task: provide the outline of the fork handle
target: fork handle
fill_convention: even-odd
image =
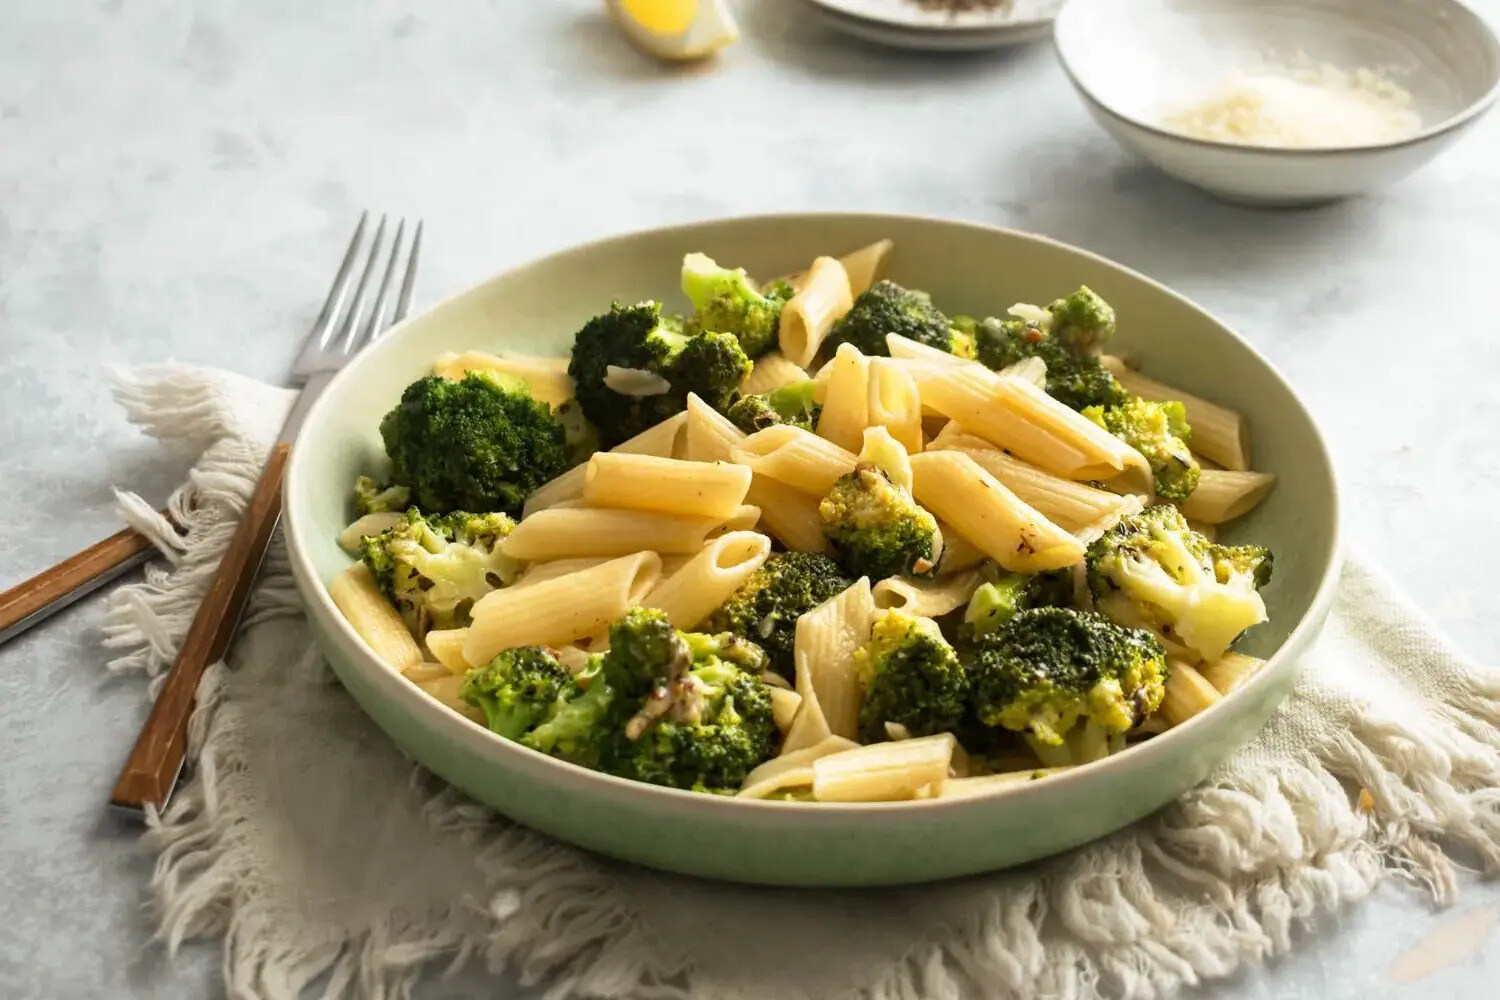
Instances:
[[[164,805],[174,786],[185,758],[188,726],[201,676],[209,665],[224,659],[281,511],[281,487],[290,445],[279,441],[272,450],[249,502],[138,738],[109,798],[112,805],[132,809]]]

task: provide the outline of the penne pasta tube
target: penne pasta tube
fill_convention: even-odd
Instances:
[[[756,526],[767,532],[789,550],[822,553],[827,551],[828,546],[818,508],[820,499],[762,475],[754,475],[746,499],[760,511],[760,519]]]
[[[796,666],[796,688],[804,698],[804,706],[814,705],[821,714],[830,733],[850,739],[858,739],[858,718],[861,695],[855,664],[855,652],[869,641],[874,606],[869,581],[863,577],[854,585],[800,617],[797,622],[794,655]]]
[[[783,734],[789,730],[802,701],[802,697],[793,690],[771,687],[769,692],[774,723]]]
[[[789,787],[810,786],[812,782],[811,764],[818,758],[859,747],[854,741],[830,735],[817,743],[789,753],[785,753],[756,767],[747,776],[738,796],[749,798],[762,798]]]
[[[334,578],[328,586],[329,595],[348,623],[377,657],[392,668],[399,671],[423,661],[422,651],[407,629],[400,615],[377,585],[368,568],[362,563],[356,563]]]
[[[560,559],[543,562],[533,562],[511,586],[518,587],[531,585],[572,573],[592,568],[608,561],[614,557],[606,556],[593,556]]]
[[[894,333],[888,333],[885,338],[891,358],[904,362],[914,362],[919,364],[907,364],[903,366],[911,370],[924,366],[940,368],[973,364],[977,363]]]
[[[1009,571],[1031,573],[1073,565],[1082,561],[1085,547],[1075,538],[1022,501],[966,454],[950,451],[928,452],[911,456],[916,500]]]
[[[1158,712],[1169,727],[1179,725],[1210,707],[1224,696],[1195,668],[1177,659],[1171,659],[1169,663],[1169,674],[1163,699]]]
[[[885,273],[894,244],[891,239],[882,239],[858,249],[839,258],[848,278],[851,294],[857,296],[882,279]]]
[[[1197,487],[1180,505],[1185,516],[1191,520],[1208,524],[1221,524],[1246,514],[1263,500],[1275,484],[1275,475],[1251,471],[1229,471],[1204,469],[1201,473]]]
[[[784,424],[772,426],[747,437],[732,452],[733,461],[747,466],[758,476],[767,477],[819,498],[823,497],[840,477],[854,470],[857,460],[853,453],[799,427]]]
[[[1069,770],[1068,766],[1046,767],[971,777],[951,778],[945,783],[941,793],[942,798],[961,798],[984,794],[998,789],[1015,786],[1043,779],[1049,776]]]
[[[679,457],[680,444],[689,413],[683,411],[623,442],[608,453],[638,454],[669,458]],[[578,465],[541,486],[528,497],[523,506],[523,519],[537,512],[583,496],[586,465]]]
[[[1199,674],[1221,694],[1228,695],[1246,681],[1263,666],[1265,661],[1255,657],[1235,652],[1229,650],[1213,663],[1199,664],[1196,668]]]
[[[868,415],[869,389],[869,359],[851,344],[840,344],[831,367],[826,385],[823,406],[816,429],[819,436],[846,450],[855,451],[860,447],[863,431],[870,423]]]
[[[569,358],[502,357],[482,351],[471,351],[460,354],[452,353],[441,354],[433,363],[434,374],[447,379],[460,380],[469,371],[491,372],[524,380],[530,395],[552,407],[557,407],[574,398],[574,381],[568,374]]]
[[[806,369],[791,361],[779,351],[772,351],[756,361],[750,374],[739,389],[744,395],[761,395],[775,389],[805,381],[810,377]]]
[[[660,512],[687,517],[709,518],[720,521],[730,516],[742,503],[751,481],[750,468],[728,462],[697,462],[651,456],[603,452],[594,454],[587,463],[583,498],[587,504],[598,507]]]
[[[895,801],[942,795],[957,744],[951,733],[932,736],[873,744],[821,757],[813,762],[813,794],[816,801],[841,802]]]
[[[923,403],[959,422],[973,434],[1031,464],[1060,477],[1075,480],[1110,480],[1124,477],[1124,484],[1134,492],[1152,493],[1152,473],[1144,457],[1098,425],[1060,403],[1033,384],[1021,378],[1001,376],[976,364],[941,368],[925,368],[914,371]]]
[[[1239,413],[1145,376],[1127,366],[1120,358],[1106,355],[1101,358],[1105,366],[1131,394],[1153,401],[1178,401],[1183,404],[1191,432],[1189,443],[1191,448],[1227,470],[1244,472],[1250,469],[1251,454],[1248,424]]]
[[[534,562],[593,556],[616,557],[643,551],[692,554],[701,549],[710,531],[720,523],[720,519],[709,517],[680,517],[662,512],[597,508],[551,508],[525,518],[501,544],[505,555]]]
[[[761,509],[753,504],[743,504],[736,507],[722,523],[710,532],[709,539],[713,539],[733,531],[750,531],[756,528],[761,519]]]
[[[558,646],[601,633],[609,624],[640,603],[660,579],[661,559],[655,552],[640,552],[527,587],[509,588],[493,591],[475,603],[471,613],[472,621],[463,651],[466,661],[477,664],[487,662],[504,649],[534,644]]]
[[[878,582],[871,590],[876,609],[891,609],[922,617],[935,618],[952,612],[965,606],[982,581],[982,575],[976,570],[971,569],[930,580],[916,580],[900,577],[892,577]]]
[[[735,531],[710,541],[702,550],[669,576],[665,576],[642,601],[643,606],[661,609],[678,629],[690,630],[721,605],[764,563],[770,552],[770,539],[755,531]]]
[[[361,555],[363,548],[363,539],[368,536],[378,535],[406,519],[404,513],[393,511],[378,511],[361,516],[345,528],[337,538],[338,543],[345,552],[356,557]]]
[[[689,394],[687,401],[687,417],[683,439],[682,458],[690,462],[726,462],[730,460],[733,449],[746,435],[723,415],[716,411],[695,394]]]
[[[407,678],[428,695],[450,709],[482,725],[486,722],[483,711],[463,701],[459,696],[462,678],[447,672],[438,665],[420,664],[405,671]],[[430,667],[437,667],[437,673],[423,670]]]
[[[804,284],[784,307],[780,318],[779,339],[781,353],[795,364],[805,368],[811,363],[835,322],[851,309],[853,299],[848,276],[842,264],[834,258],[818,257],[809,268]]]
[[[870,425],[884,427],[897,442],[910,453],[922,451],[922,411],[916,381],[905,367],[889,358],[874,358],[869,360],[868,383],[867,421]]]
[[[445,669],[454,675],[462,675],[477,664],[472,664],[463,656],[463,648],[468,636],[468,628],[458,628],[442,630],[430,630],[424,638],[423,642],[435,660]]]
[[[942,577],[960,573],[978,566],[988,558],[984,551],[939,519],[939,533],[943,540],[943,548],[938,561],[937,577]]]

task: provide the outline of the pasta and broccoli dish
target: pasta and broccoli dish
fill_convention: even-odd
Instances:
[[[338,541],[357,561],[329,585],[333,601],[376,656],[439,702],[505,738],[576,765],[671,788],[766,799],[852,803],[963,796],[1095,761],[1203,712],[1262,665],[1232,648],[1242,632],[1264,621],[1272,554],[1262,546],[1221,544],[1216,533],[1268,495],[1274,477],[1249,469],[1249,434],[1239,414],[1146,377],[1109,350],[1117,319],[1109,303],[1085,286],[1044,306],[1017,304],[988,319],[944,314],[927,294],[882,278],[892,245],[882,241],[763,284],[698,252],[685,256],[679,280],[691,312],[673,316],[660,302],[616,303],[578,329],[566,359],[449,353],[405,390],[378,426],[390,464],[354,484],[355,518]]]

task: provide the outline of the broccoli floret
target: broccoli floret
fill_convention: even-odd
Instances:
[[[516,562],[503,554],[498,543],[514,528],[515,522],[503,514],[471,514],[464,512],[427,516],[412,508],[404,520],[381,534],[363,538],[363,558],[379,587],[391,600],[413,633],[419,635],[432,628],[454,628],[467,624],[471,605],[487,593],[512,581],[519,570]]]
[[[564,445],[568,466],[575,466],[588,460],[599,447],[598,436],[596,430],[584,415],[581,407],[576,399],[570,399],[561,404],[553,410],[553,416],[564,428]]]
[[[410,502],[410,488],[395,483],[384,487],[371,477],[362,475],[355,480],[354,493],[356,511],[359,516],[380,512],[399,511],[405,510]]]
[[[1112,338],[1116,329],[1116,314],[1108,303],[1086,286],[1081,286],[1076,292],[1049,305],[1047,310],[1051,316],[1050,334],[1058,342],[1077,356],[1097,356]]]
[[[602,657],[596,657],[589,667],[574,680],[548,718],[520,738],[520,742],[534,749],[582,766],[598,769],[614,757],[618,737],[616,719],[618,715],[616,693],[600,674]]]
[[[1262,546],[1219,546],[1190,528],[1177,507],[1162,504],[1125,518],[1090,545],[1086,558],[1088,584],[1097,609],[1122,625],[1153,630],[1166,639],[1186,647],[1208,661],[1217,660],[1246,628],[1266,620],[1266,609],[1257,589],[1270,581],[1272,554]]]
[[[731,632],[759,646],[769,656],[772,669],[788,677],[794,673],[793,651],[797,618],[847,589],[852,583],[833,560],[821,554],[800,552],[772,554],[723,605],[710,615],[703,627],[715,632]]]
[[[518,740],[538,725],[549,720],[568,697],[577,694],[575,679],[549,650],[537,645],[504,650],[487,664],[470,670],[465,676],[460,689],[460,698],[484,712],[489,729],[511,740]]]
[[[574,378],[578,400],[587,419],[597,429],[602,447],[611,447],[685,409],[687,395],[694,392],[713,408],[724,411],[753,364],[732,334],[709,331],[692,335],[685,333],[679,320],[662,316],[659,302],[650,301],[631,306],[613,305],[610,311],[589,321],[576,336],[568,372]]]
[[[396,481],[409,484],[414,502],[428,513],[464,510],[518,512],[528,494],[567,468],[564,429],[545,404],[532,398],[523,388],[492,373],[471,371],[457,381],[430,375],[407,386],[398,405],[383,418],[380,429]]]
[[[941,542],[935,517],[915,501],[909,491],[895,484],[882,467],[863,462],[854,471],[840,478],[818,506],[824,532],[846,570],[852,575],[881,579],[894,575],[930,576],[935,570]]]
[[[992,573],[993,579],[981,584],[971,597],[964,615],[963,635],[971,638],[988,634],[1022,610],[1043,607],[1067,607],[1073,602],[1074,586],[1071,574],[1067,569],[1033,574],[1012,573],[1001,571]]]
[[[855,663],[861,686],[860,730],[863,742],[876,742],[888,739],[886,722],[902,726],[912,737],[956,731],[964,721],[969,697],[969,680],[956,652],[932,620],[890,609],[881,613],[873,624],[870,644],[855,653]]]
[[[744,270],[723,268],[705,254],[694,253],[684,256],[681,275],[681,289],[696,311],[688,322],[688,330],[727,333],[734,336],[748,357],[757,358],[771,350],[778,341],[780,315],[784,305],[793,296],[791,286],[784,282],[773,284],[763,293],[756,288]]]
[[[1106,407],[1090,406],[1082,411],[1083,415],[1141,453],[1148,461],[1153,472],[1156,493],[1159,498],[1176,501],[1184,500],[1196,489],[1202,471],[1187,444],[1190,433],[1183,404],[1174,401],[1154,402],[1135,397],[1124,404]]]
[[[1038,324],[1017,318],[999,319],[991,317],[980,322],[976,335],[978,360],[991,369],[1000,370],[1031,357],[1040,358],[1046,365],[1046,392],[1076,411],[1089,406],[1115,406],[1128,402],[1132,397],[1095,356],[1076,353]]]
[[[778,388],[766,393],[744,396],[731,405],[726,414],[735,425],[748,434],[779,424],[790,424],[812,432],[821,414],[822,405],[814,399],[818,382],[810,379]]]
[[[854,301],[851,310],[835,323],[825,343],[830,352],[840,343],[849,342],[868,356],[889,356],[886,335],[894,333],[933,348],[955,354],[972,346],[972,342],[961,335],[956,336],[948,317],[935,307],[926,293],[906,289],[890,280],[882,280],[860,294]]]
[[[981,723],[1027,734],[1034,748],[1060,747],[1080,720],[1091,724],[1107,736],[1121,736],[1158,708],[1164,693],[1167,670],[1162,644],[1149,632],[1118,626],[1099,614],[1060,608],[1039,608],[1019,611],[996,629],[965,647],[963,655],[973,687],[974,712]]]

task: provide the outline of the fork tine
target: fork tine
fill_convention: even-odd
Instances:
[[[405,222],[403,218],[398,223],[387,264],[370,310],[369,316],[351,348],[356,350],[377,337],[384,329],[384,321],[387,303],[387,296],[402,250],[405,226]]]
[[[407,314],[412,296],[422,241],[424,222],[419,219],[415,228],[406,269],[392,321],[393,325],[403,320]]]
[[[363,310],[365,295],[371,278],[379,259],[384,242],[387,219],[383,214],[371,242],[365,266],[362,271],[352,299],[334,340],[334,345],[343,345],[339,348],[345,353],[351,353],[354,347],[358,321]]]
[[[316,341],[320,346],[325,346],[335,318],[347,291],[348,279],[358,250],[366,229],[369,214],[367,210],[362,213],[353,236],[340,265],[321,310],[309,331],[307,338],[308,342]]]

